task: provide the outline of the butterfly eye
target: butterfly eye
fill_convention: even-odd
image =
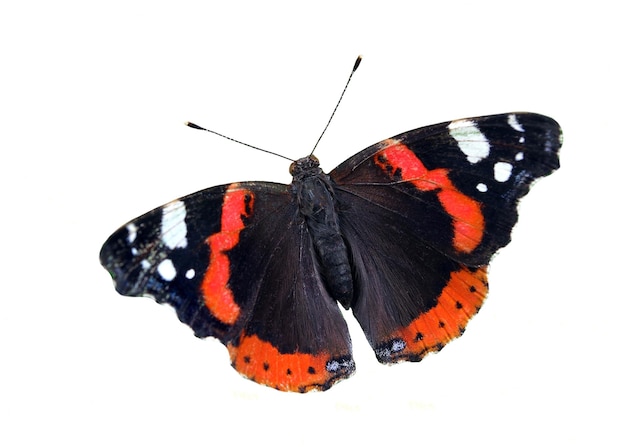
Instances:
[[[289,172],[293,177],[296,167],[296,161],[292,162],[289,168]]]

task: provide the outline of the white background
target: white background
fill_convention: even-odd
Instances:
[[[129,1],[83,2],[5,2],[0,8],[0,114],[1,180],[0,445],[274,445],[457,445],[624,445],[624,337],[624,151],[623,24],[615,2],[500,1],[394,2],[287,2]],[[308,153],[323,128],[358,53],[365,57],[331,126],[316,153],[326,171],[372,143],[410,129],[456,118],[521,110],[543,113],[558,119],[565,132],[561,171],[538,183],[523,203],[512,243],[492,262],[490,297],[463,337],[418,364],[380,366],[350,316],[358,374],[327,392],[302,395],[276,392],[243,379],[230,367],[226,349],[215,340],[198,340],[165,306],[117,295],[97,255],[109,233],[130,219],[179,196],[214,185],[241,180],[289,181],[288,162],[183,126],[186,119],[295,159]]]

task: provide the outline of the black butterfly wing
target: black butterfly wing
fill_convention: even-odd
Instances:
[[[327,295],[318,272],[306,227],[299,216],[288,185],[249,182],[219,186],[201,191],[166,204],[124,225],[105,242],[100,254],[101,263],[112,274],[118,293],[130,296],[148,296],[174,307],[180,320],[190,326],[198,337],[214,336],[228,347],[233,365],[240,373],[257,382],[283,390],[302,391],[325,389],[354,371],[350,341],[346,325],[335,301]]]
[[[555,121],[545,116],[527,113],[513,113],[452,121],[410,131],[372,146],[344,162],[330,174],[335,183],[342,231],[351,252],[355,279],[355,298],[352,308],[380,361],[419,360],[428,352],[441,349],[447,342],[461,334],[470,318],[476,313],[487,293],[486,267],[494,253],[509,242],[511,230],[517,220],[517,202],[526,194],[535,179],[549,174],[559,167],[558,153],[561,143],[561,129]]]

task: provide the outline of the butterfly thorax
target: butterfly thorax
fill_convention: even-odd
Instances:
[[[296,198],[300,214],[314,248],[318,265],[328,293],[347,309],[351,306],[353,295],[353,284],[347,246],[341,234],[332,179],[320,169],[318,159],[312,155],[293,162],[289,170],[293,177],[292,190]]]

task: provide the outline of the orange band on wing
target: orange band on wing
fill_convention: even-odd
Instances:
[[[421,161],[406,145],[394,140],[388,140],[386,148],[377,153],[375,161],[381,168],[392,176],[395,172],[400,172],[402,180],[408,181],[421,191],[436,191],[438,199],[447,214],[452,217],[453,231],[453,241],[454,247],[458,252],[470,253],[480,244],[484,231],[484,217],[479,203],[458,190],[450,180],[446,169],[438,169],[428,170]]]
[[[236,321],[239,316],[240,310],[228,285],[230,277],[230,261],[226,252],[236,246],[239,241],[239,235],[244,226],[243,219],[252,215],[254,197],[251,191],[239,188],[237,184],[231,184],[225,193],[222,207],[221,228],[220,232],[211,235],[206,241],[210,248],[210,255],[209,266],[201,284],[201,289],[205,304],[213,316],[222,322],[231,325]]]
[[[228,347],[233,367],[244,376],[258,383],[283,391],[305,392],[314,389],[323,390],[328,388],[336,381],[348,376],[354,370],[330,372],[326,367],[331,357],[326,353],[314,354],[296,353],[283,354],[271,344],[260,339],[255,335],[248,335],[242,334],[237,347],[229,343]]]
[[[440,350],[448,342],[462,334],[469,319],[473,317],[480,308],[487,294],[487,266],[474,270],[464,267],[452,273],[448,283],[439,296],[437,305],[415,319],[406,327],[399,330],[392,337],[401,339],[406,342],[406,346],[395,361],[408,357],[414,360],[420,359],[429,352]]]

